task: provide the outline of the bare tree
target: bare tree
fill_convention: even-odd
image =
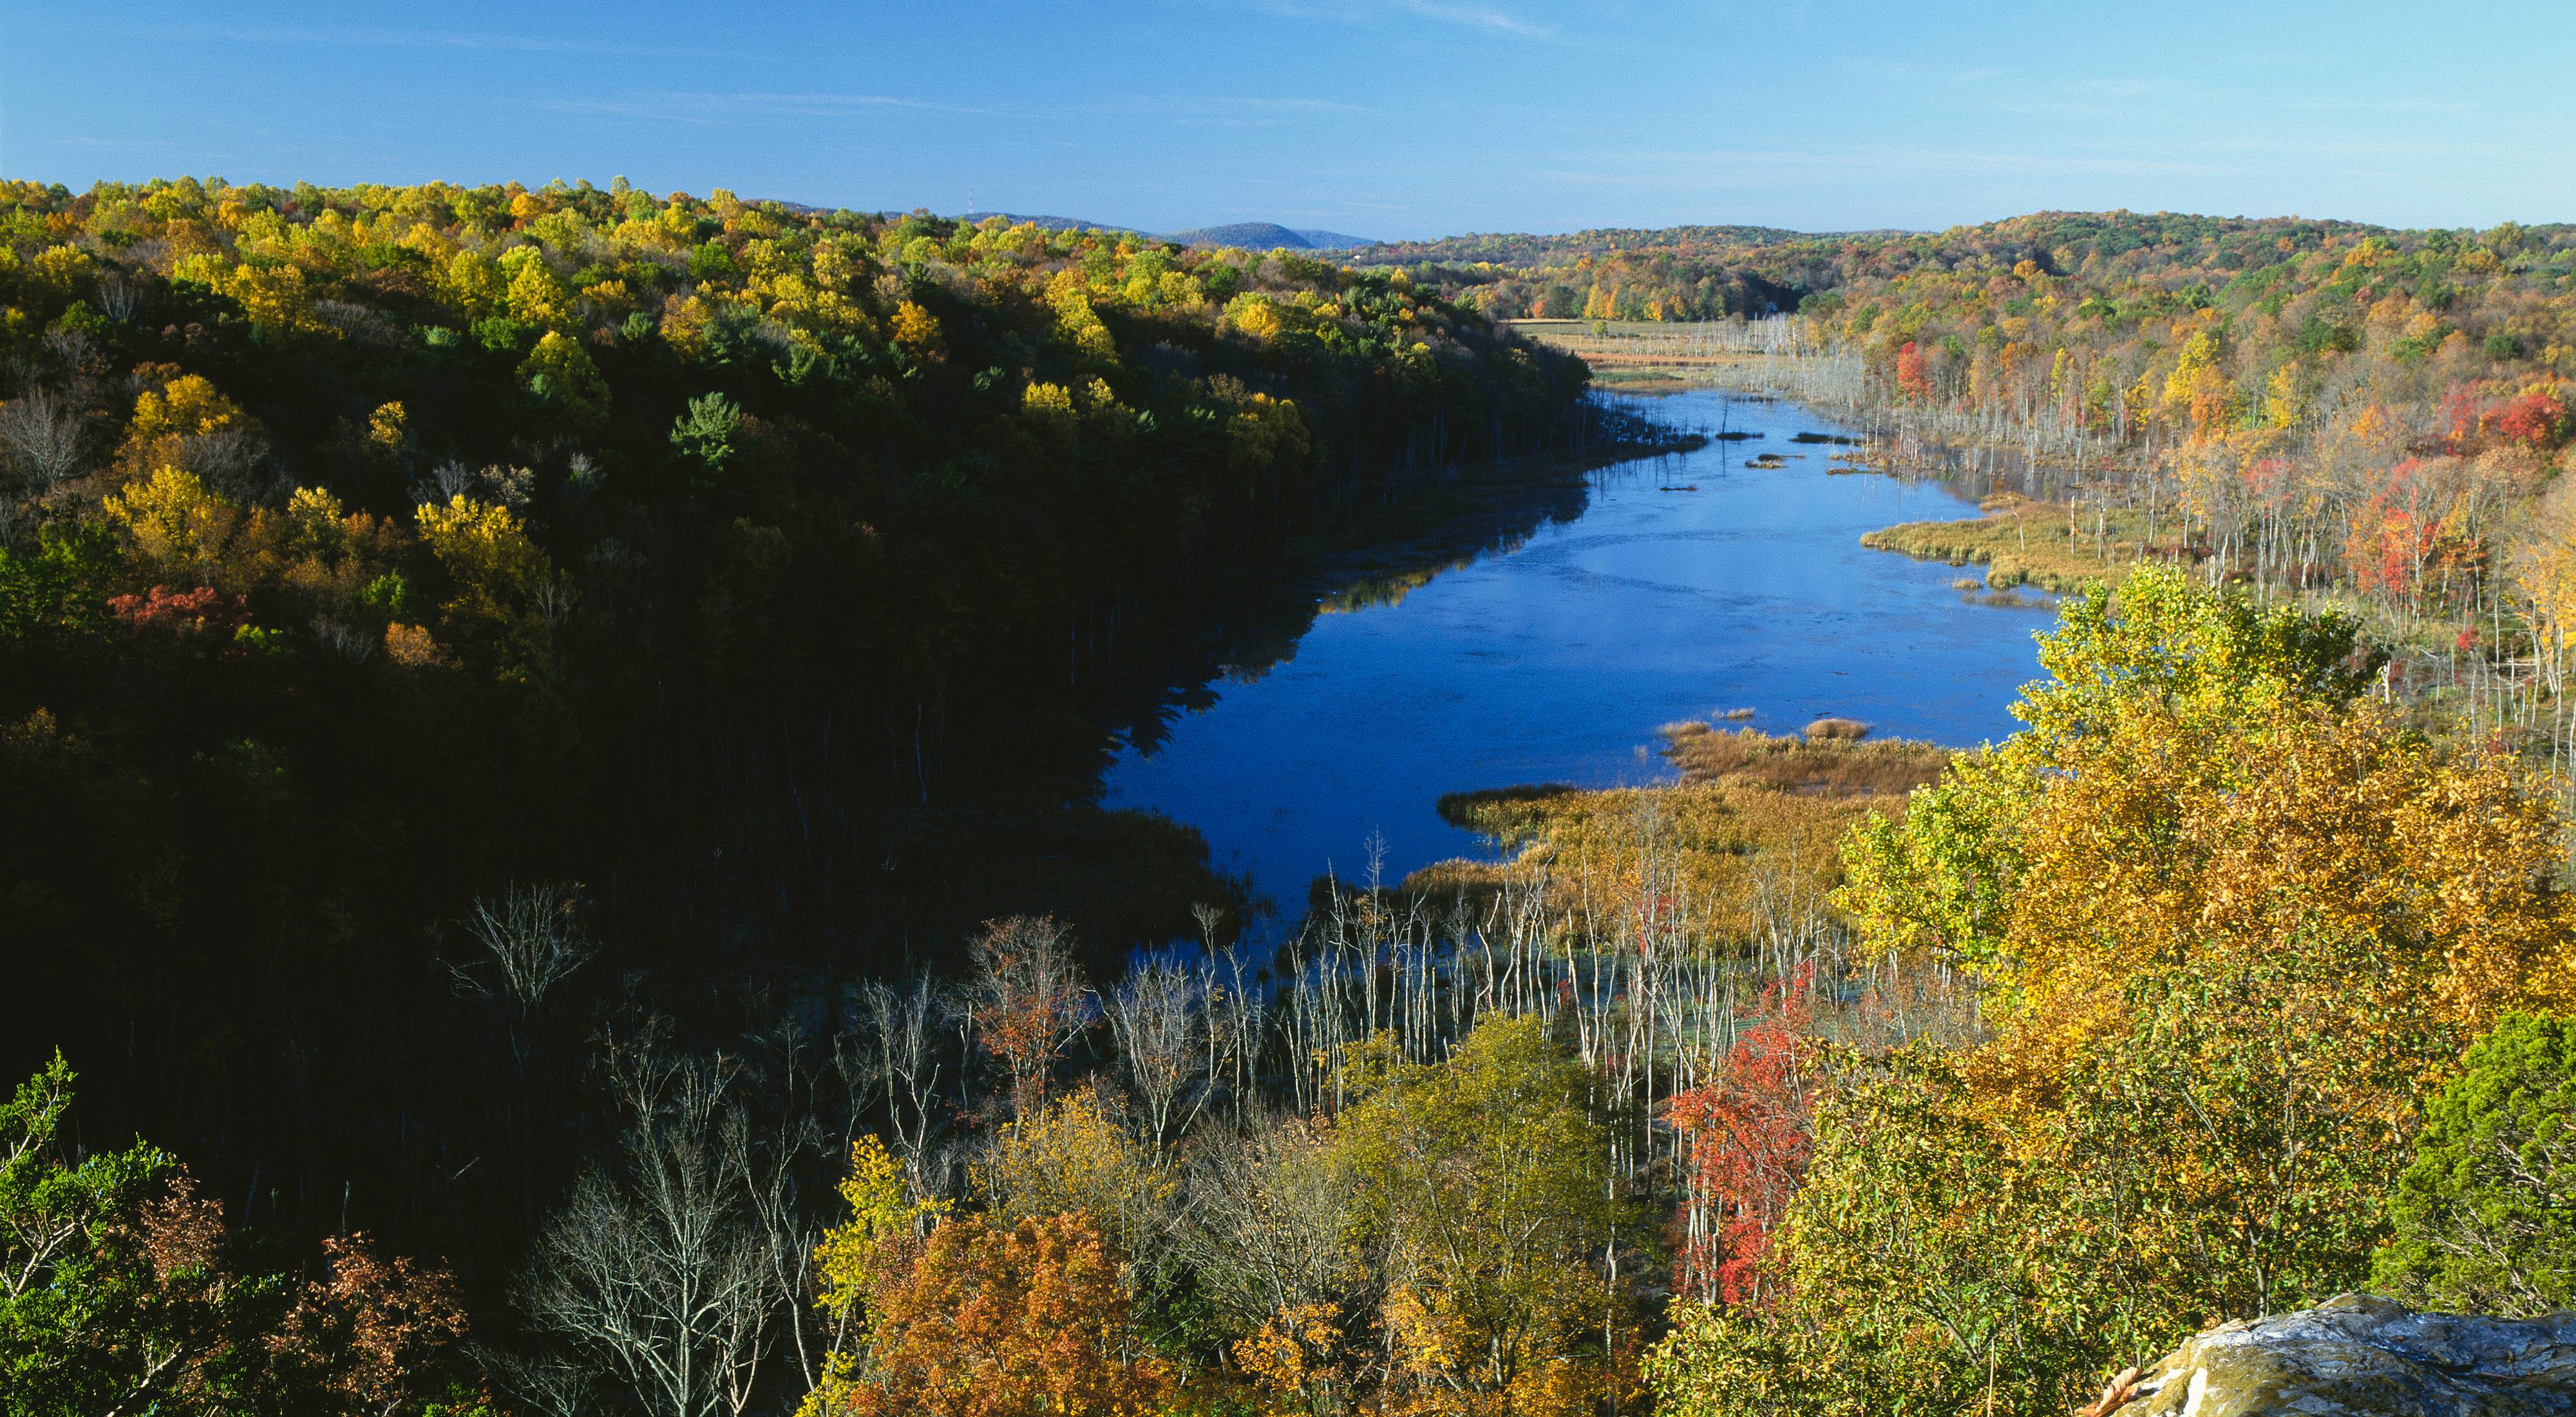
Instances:
[[[1186,1217],[1174,1240],[1179,1255],[1198,1275],[1204,1294],[1226,1315],[1245,1328],[1255,1327],[1282,1311],[1308,1305],[1350,1302],[1354,1272],[1347,1244],[1352,1189],[1308,1124],[1292,1118],[1238,1139],[1226,1138],[1214,1143],[1190,1170],[1182,1201]]]
[[[897,1147],[915,1173],[916,1186],[926,1179],[919,1173],[929,1146],[942,1062],[943,1023],[950,1011],[935,980],[923,973],[900,987],[872,982],[860,998],[867,1029],[865,1065],[873,1085],[880,1085]],[[859,1070],[858,1054],[852,1053],[851,1071]]]
[[[518,1399],[525,1409],[551,1417],[581,1417],[593,1409],[593,1379],[587,1367],[564,1353],[550,1352],[530,1357],[471,1344],[467,1351],[490,1379],[507,1394]]]
[[[38,497],[79,471],[84,451],[84,422],[80,410],[67,399],[39,386],[17,399],[0,404],[0,458],[15,481]]]
[[[111,320],[121,323],[131,321],[140,309],[142,292],[138,284],[119,276],[111,275],[101,280],[95,290],[94,298],[101,312]]]
[[[815,1113],[817,1075],[809,1064],[809,1035],[791,1015],[752,1039],[756,1055],[766,1060],[759,1079],[761,1095],[776,1102],[772,1121],[755,1132],[749,1125],[731,1129],[728,1161],[742,1191],[774,1289],[785,1308],[785,1325],[804,1390],[812,1390],[821,1379],[817,1358],[808,1345],[803,1318],[792,1302],[813,1290],[812,1265],[823,1234],[802,1201],[797,1183],[800,1164],[821,1145],[822,1130]],[[741,1401],[749,1398],[748,1382],[757,1371],[744,1371]]]
[[[546,997],[596,953],[580,932],[577,891],[572,885],[557,882],[507,887],[498,900],[480,896],[462,928],[482,949],[482,957],[467,965],[447,964],[459,993],[488,1001],[502,1017],[515,1068],[524,1083],[528,1060],[538,1038],[535,1027]]]
[[[586,1173],[540,1235],[520,1299],[537,1326],[566,1340],[658,1417],[707,1417],[720,1411],[738,1416],[752,1399],[783,1295],[740,1159],[747,1147],[745,1114],[725,1096],[738,1068],[725,1060],[669,1059],[649,1031],[640,1039],[612,1040],[609,1073],[627,1119],[616,1164]]]
[[[1140,1105],[1158,1157],[1166,1155],[1171,1142],[1187,1132],[1207,1103],[1210,1089],[1200,1070],[1200,1034],[1195,1023],[1207,1003],[1205,982],[1196,972],[1158,961],[1134,968],[1106,999],[1106,1013],[1131,1090]]]

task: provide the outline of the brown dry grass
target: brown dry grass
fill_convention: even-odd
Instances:
[[[1951,752],[1937,745],[1903,740],[1814,739],[1719,728],[1697,721],[1666,726],[1667,754],[1684,775],[1676,785],[1594,791],[1554,784],[1444,795],[1438,810],[1452,824],[1491,836],[1516,854],[1504,863],[1449,861],[1418,870],[1402,884],[1405,891],[1482,897],[1506,884],[1543,882],[1554,905],[1572,910],[1635,897],[1650,880],[1673,882],[1702,919],[1724,923],[1790,907],[1817,911],[1842,878],[1841,844],[1863,815],[1900,813],[1911,788],[1936,780]]]
[[[1899,739],[1864,742],[1855,734],[1818,731],[1824,723],[1851,725],[1851,720],[1821,720],[1809,726],[1805,736],[1771,735],[1752,728],[1730,730],[1703,723],[1674,724],[1665,730],[1666,754],[1689,783],[1732,781],[1779,792],[1836,796],[1879,794],[1901,795],[1936,780],[1952,751],[1935,744]]]
[[[1904,799],[1880,794],[1831,795],[1796,793],[1727,780],[1593,791],[1557,787],[1454,794],[1441,798],[1441,814],[1454,824],[1492,836],[1518,852],[1501,864],[1458,860],[1429,866],[1405,879],[1404,891],[1477,898],[1514,881],[1526,885],[1543,881],[1554,908],[1576,910],[1640,898],[1656,889],[1648,881],[1670,882],[1698,918],[1719,922],[1745,921],[1763,900],[1804,902],[1816,908],[1841,879],[1840,843],[1864,813],[1901,811]]]
[[[2170,521],[2156,524],[2151,544],[2144,514],[2128,510],[2111,511],[2097,518],[2091,511],[2070,512],[2067,506],[2005,494],[1982,503],[1985,515],[1977,519],[1907,523],[1864,534],[1861,545],[1959,565],[1987,564],[1986,586],[1999,591],[2027,583],[2054,592],[2073,592],[2096,580],[2118,585],[2141,559],[2190,561],[2195,553]]]

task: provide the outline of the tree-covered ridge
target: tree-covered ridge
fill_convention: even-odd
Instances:
[[[1769,227],[1741,225],[1687,225],[1662,229],[1602,228],[1557,235],[1514,233],[1477,233],[1426,240],[1380,242],[1353,252],[1354,262],[1364,265],[1411,265],[1427,262],[1534,266],[1561,262],[1576,255],[1598,256],[1621,250],[1668,249],[1703,252],[1827,239],[1814,234]],[[1854,233],[1863,237],[1890,233]]]
[[[2434,355],[2454,332],[2500,367],[2559,374],[2569,355],[2567,279],[2576,271],[2576,228],[2501,226],[2490,231],[2392,231],[2346,223],[2101,217],[2041,214],[1882,250],[1856,263],[1838,289],[1811,293],[1803,309],[1886,351],[1930,328],[1942,354],[1963,360],[1973,344],[2041,343],[2137,333],[2149,322],[2199,315],[2224,342],[2258,351],[2274,367],[2296,356],[2352,351],[2372,321],[2397,325],[2405,358]],[[2178,348],[2193,331],[2157,341],[2157,349]]]
[[[1392,275],[1359,276],[1298,256],[1190,252],[1119,234],[834,213],[594,188],[240,188],[185,180],[71,193],[20,182],[0,191],[0,335],[15,363],[0,521],[10,653],[48,646],[65,672],[138,627],[219,631],[288,675],[326,658],[392,670],[460,666],[473,685],[508,684],[571,715],[595,748],[647,672],[709,701],[752,690],[905,727],[853,786],[871,800],[936,800],[984,769],[953,745],[984,728],[974,706],[1048,664],[1064,690],[1005,716],[1014,729],[1089,740],[1114,667],[1168,626],[1166,591],[1204,591],[1466,461],[1551,447],[1574,419],[1581,364],[1511,339]],[[18,678],[12,713],[76,707],[40,676]]]
[[[1372,249],[1362,260],[1405,264],[1492,316],[1690,321],[1765,311],[1746,300],[1778,285],[1796,292],[1781,308],[1814,299],[1816,312],[1849,317],[1872,305],[1901,308],[1936,296],[1906,279],[1972,283],[2030,262],[2037,272],[2069,283],[2077,303],[2096,298],[2138,314],[2168,313],[2179,306],[2243,308],[2287,291],[2286,299],[2338,283],[2343,257],[2367,247],[2376,270],[2371,280],[2344,284],[2343,296],[2403,289],[2430,308],[2476,313],[2503,291],[2549,291],[2576,266],[2576,227],[2504,225],[2488,232],[2390,229],[2352,222],[2290,218],[2251,219],[2118,211],[2106,213],[2043,212],[1934,233],[1788,233],[1756,228],[1684,227],[1658,232],[1590,232],[1561,237],[1487,237]]]
[[[1481,459],[1565,451],[1594,425],[1580,362],[1525,343],[1390,273],[1362,274],[1290,255],[1186,251],[1123,234],[833,212],[584,186],[272,188],[183,180],[68,191],[18,181],[0,187],[0,938],[23,968],[0,1008],[22,1074],[59,1043],[84,1066],[96,1125],[197,1156],[228,1195],[260,1178],[259,1221],[309,1222],[354,1183],[359,1219],[453,1246],[470,1282],[484,1282],[584,1145],[536,1002],[513,1003],[507,1066],[453,1066],[449,1048],[507,988],[462,993],[448,969],[475,898],[533,879],[581,881],[616,959],[541,1001],[573,1030],[608,993],[642,988],[691,1025],[728,1030],[763,988],[921,964],[965,926],[1018,907],[1064,912],[1103,955],[1193,932],[1189,906],[1243,904],[1185,829],[1088,805],[1111,730],[1153,720],[1176,647],[1234,590]]]

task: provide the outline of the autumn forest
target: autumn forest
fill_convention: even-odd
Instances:
[[[2576,761],[2576,227],[2398,230],[2341,222],[2049,213],[1927,234],[1692,227],[1251,252],[1076,225],[858,212],[610,185],[270,187],[202,179],[0,189],[0,1089],[0,1409],[30,1413],[1300,1417],[2066,1413],[2201,1329],[2358,1291],[2507,1317],[2576,1305],[2576,900],[2569,896]],[[1304,898],[1265,897],[1186,824],[1102,800],[1114,748],[1151,744],[1222,675],[1287,662],[1358,554],[1406,588],[1531,532],[1601,467],[1705,447],[1652,397],[1682,387],[1792,404],[1856,430],[1830,472],[1951,489],[1980,515],[1885,525],[1864,546],[1961,568],[1959,590],[2052,609],[2008,736],[1976,748],[1902,739],[1836,717],[1777,732],[1720,714],[1663,725],[1642,786],[1459,781],[1439,812],[1496,849],[1409,873],[1316,869]]]

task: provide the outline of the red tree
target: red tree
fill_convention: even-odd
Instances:
[[[2542,448],[2553,447],[2564,440],[2568,426],[2568,413],[2563,403],[2547,391],[2534,389],[2506,402],[2496,414],[2497,427],[2507,438]]]
[[[153,586],[147,596],[119,595],[107,601],[111,613],[132,630],[165,629],[181,632],[228,631],[248,622],[248,611],[244,596],[224,597],[208,586],[175,593],[165,586]]]
[[[1676,1095],[1667,1105],[1666,1120],[1691,1138],[1684,1197],[1674,1219],[1676,1289],[1738,1305],[1764,1298],[1762,1268],[1773,1232],[1803,1178],[1812,1149],[1812,1116],[1800,1075],[1813,1017],[1808,1003],[1812,966],[1802,966],[1793,976],[1767,987],[1755,1016],[1741,1028],[1717,1082]]]
[[[1896,378],[1899,388],[1910,397],[1928,399],[1931,393],[1923,356],[1916,343],[1908,341],[1899,350],[1896,362]]]

